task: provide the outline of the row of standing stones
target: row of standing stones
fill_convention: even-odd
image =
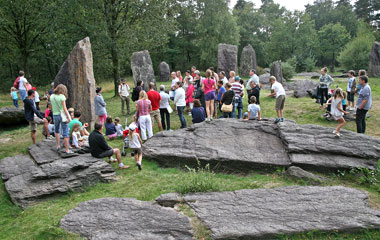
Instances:
[[[167,206],[173,207],[177,202],[183,202],[193,209],[197,218],[210,230],[212,239],[269,238],[278,234],[290,234],[318,229],[326,231],[333,230],[350,231],[365,228],[376,228],[380,226],[379,212],[367,206],[367,194],[358,190],[341,187],[289,187],[273,189],[241,190],[233,192],[209,193],[198,193],[181,196],[174,194],[160,196],[156,202],[143,202],[133,199],[98,199],[82,203],[76,208],[70,211],[61,221],[61,226],[65,229],[91,239],[191,239],[194,233],[189,218]],[[184,130],[159,133],[144,145],[144,153],[147,158],[155,161],[162,166],[194,166],[199,160],[202,164],[209,163],[215,171],[232,172],[245,172],[253,170],[270,171],[279,167],[289,168],[294,175],[311,176],[307,172],[296,168],[301,167],[318,171],[332,171],[340,169],[363,168],[375,169],[380,155],[380,145],[377,139],[343,130],[344,137],[338,142],[331,136],[332,129],[311,125],[298,125],[289,120],[274,126],[271,121],[247,122],[225,119],[210,123],[197,124]],[[0,172],[6,188],[12,201],[22,208],[64,193],[81,189],[85,186],[100,182],[114,181],[116,175],[114,169],[102,159],[93,158],[88,154],[77,154],[67,159],[55,150],[54,141],[45,140],[29,148],[29,155],[20,155],[3,159],[0,164]],[[93,71],[91,45],[88,37],[76,44],[55,78],[55,85],[62,83],[68,87],[68,106],[82,110],[84,121],[91,122],[95,120],[93,102],[95,86]],[[135,82],[140,79],[146,84],[155,78],[150,57],[147,51],[133,53],[131,65]],[[223,71],[237,70],[237,47],[232,47],[221,44],[218,50],[218,64]],[[273,65],[270,75],[280,74],[278,79],[282,79],[280,63]],[[260,76],[260,80],[264,83],[269,76]],[[253,48],[248,46],[243,52],[252,52]],[[173,149],[181,149],[174,153]],[[213,144],[219,141],[223,144]]]

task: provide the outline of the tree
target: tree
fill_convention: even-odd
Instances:
[[[330,24],[323,26],[321,30],[318,33],[320,44],[319,53],[319,57],[321,61],[321,64],[325,65],[329,65],[331,70],[333,71],[336,64],[336,60],[338,55],[346,44],[350,39],[350,36],[346,29],[342,25],[338,23],[339,24]]]

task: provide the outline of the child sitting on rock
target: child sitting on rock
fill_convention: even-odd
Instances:
[[[261,120],[261,110],[260,106],[256,104],[257,99],[256,98],[255,96],[251,96],[250,99],[249,98],[251,104],[249,104],[248,108],[248,112],[245,112],[244,115],[243,119],[246,120]]]
[[[128,135],[129,141],[129,146],[133,152],[134,153],[134,157],[136,161],[136,165],[141,172],[142,168],[142,152],[141,147],[142,141],[139,135],[136,131],[137,127],[135,123],[132,123],[129,127],[129,137]]]
[[[109,140],[111,140],[117,137],[117,131],[114,123],[113,122],[111,115],[110,117],[109,115],[106,119],[105,127],[106,129],[106,136],[107,136]]]
[[[72,128],[71,135],[71,139],[73,147],[74,147],[78,149],[82,147],[83,146],[88,146],[88,137],[86,136],[81,136],[80,129],[81,131],[81,126],[77,123],[75,123]]]
[[[331,105],[331,115],[334,119],[338,121],[338,125],[336,129],[332,132],[338,137],[342,136],[340,135],[340,129],[345,125],[344,114],[349,114],[349,113],[343,110],[342,103],[344,98],[343,91],[341,88],[337,88],[334,93],[332,97],[327,101],[326,105]]]
[[[114,123],[116,130],[117,137],[122,137],[123,135],[123,130],[124,130],[121,124],[120,123],[120,118],[118,117],[116,117],[114,121]]]
[[[52,120],[52,117],[48,116],[46,118],[48,122],[48,130],[50,134],[50,135],[55,136],[55,132],[54,131],[55,127]],[[45,137],[47,138],[47,134],[45,128],[43,128],[43,132],[42,132]]]

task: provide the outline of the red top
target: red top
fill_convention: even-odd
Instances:
[[[158,110],[160,106],[160,102],[161,98],[160,94],[157,91],[151,90],[147,92],[148,98],[151,102],[153,112],[154,111]]]
[[[192,103],[193,101],[193,96],[192,96],[194,91],[194,87],[193,84],[190,84],[187,89],[186,96],[186,104],[188,103]]]

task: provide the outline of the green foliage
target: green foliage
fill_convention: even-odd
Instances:
[[[375,38],[369,28],[366,24],[362,22],[359,27],[358,35],[347,44],[344,49],[339,55],[338,60],[342,66],[344,66],[346,70],[352,69],[356,70],[363,69],[368,69],[369,58],[368,57],[375,39]]]
[[[203,168],[199,160],[197,160],[197,168],[191,168],[187,166],[188,174],[181,178],[181,183],[176,186],[176,192],[183,194],[194,192],[204,192],[219,191],[220,187],[218,183],[215,178],[215,173],[210,170],[210,165],[208,164]]]
[[[294,66],[293,66],[287,62],[285,62],[281,63],[283,77],[287,80],[290,80],[295,74],[295,70]]]

